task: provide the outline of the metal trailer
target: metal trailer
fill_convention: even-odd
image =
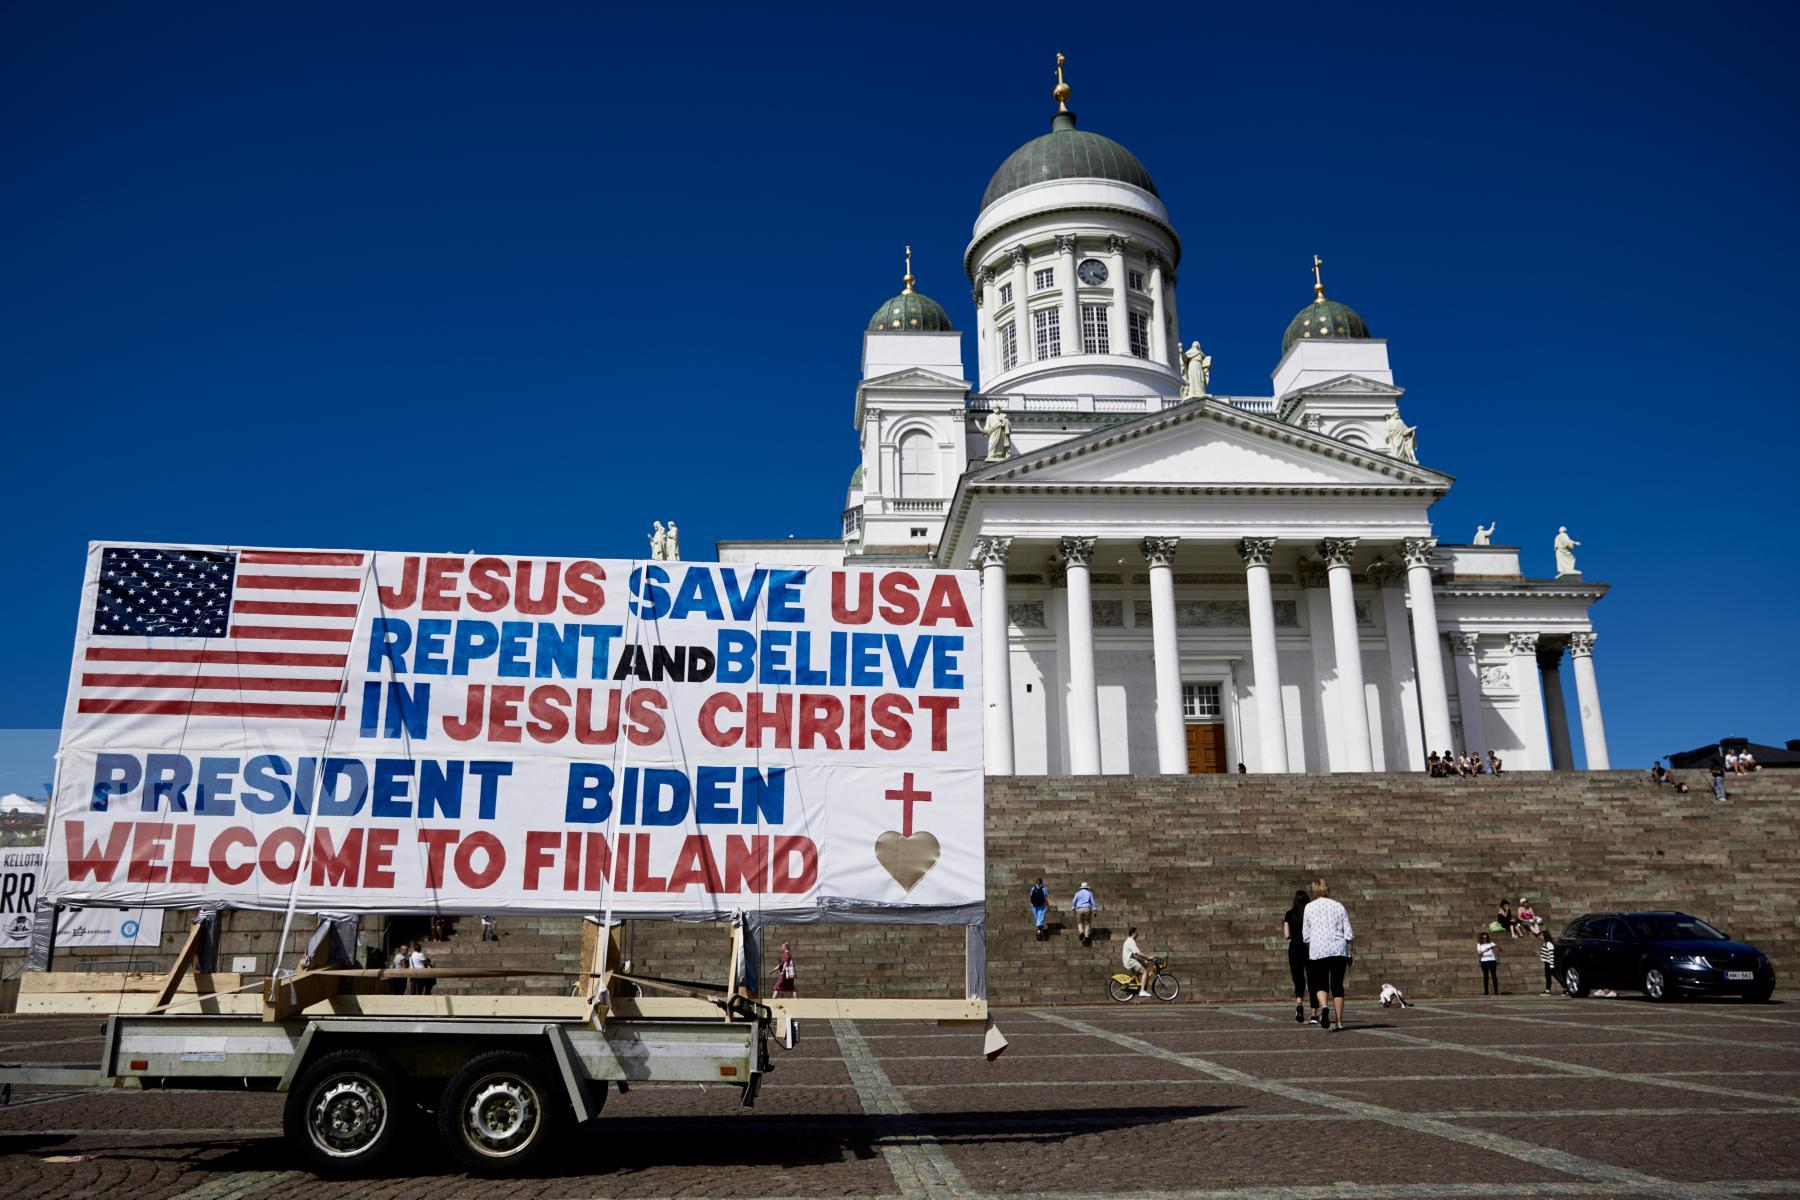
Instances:
[[[753,1103],[762,1074],[770,1068],[768,1037],[772,1019],[766,1007],[738,1004],[722,1018],[614,1018],[604,1022],[535,1018],[318,1016],[269,1022],[256,1015],[155,1013],[106,1017],[103,1056],[97,1070],[0,1064],[0,1080],[9,1099],[12,1085],[270,1091],[286,1093],[283,1129],[296,1154],[317,1174],[340,1175],[365,1172],[412,1130],[430,1122],[455,1161],[471,1172],[492,1175],[526,1170],[566,1132],[598,1115],[610,1086],[624,1093],[632,1083],[683,1082],[733,1084],[746,1107]]]

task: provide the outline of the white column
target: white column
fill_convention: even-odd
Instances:
[[[1589,771],[1610,769],[1610,761],[1592,654],[1597,635],[1590,631],[1571,634],[1570,647],[1587,767]]]
[[[1547,771],[1551,765],[1546,729],[1544,700],[1537,663],[1537,648],[1540,635],[1536,632],[1516,632],[1509,635],[1509,651],[1511,658],[1511,672],[1519,700],[1519,710],[1525,743],[1526,769]]]
[[[1448,702],[1429,557],[1437,540],[1426,538],[1409,538],[1402,541],[1402,556],[1407,568],[1408,599],[1410,604],[1414,657],[1419,680],[1420,707],[1427,753],[1434,749],[1441,752],[1453,749]]]
[[[1286,724],[1282,698],[1276,628],[1270,579],[1270,565],[1276,538],[1245,538],[1239,542],[1238,549],[1245,562],[1253,668],[1259,726],[1260,758],[1256,768],[1263,773],[1282,773],[1288,771]]]
[[[1022,365],[1036,360],[1036,352],[1029,311],[1029,253],[1023,245],[1017,245],[1010,251],[1013,267],[1013,318],[1018,345],[1018,362]]]
[[[1405,769],[1423,771],[1425,763],[1418,696],[1418,684],[1404,588],[1405,575],[1398,565],[1379,559],[1368,568],[1368,579],[1380,589],[1382,616],[1395,702],[1393,706],[1402,764]]]
[[[1101,773],[1100,734],[1094,652],[1090,563],[1096,541],[1095,537],[1063,537],[1058,545],[1066,568],[1068,648],[1068,667],[1071,690],[1069,712],[1070,759],[1071,773],[1077,775],[1097,775]]]
[[[1149,569],[1152,616],[1156,706],[1155,717],[1159,772],[1166,774],[1186,774],[1188,770],[1186,739],[1182,703],[1178,636],[1172,565],[1179,538],[1152,537],[1144,539],[1140,545]]]
[[[1150,316],[1150,360],[1166,366],[1170,363],[1164,322],[1166,303],[1163,293],[1163,259],[1159,252],[1152,250],[1148,255],[1150,270],[1149,287],[1152,310]]]
[[[1168,365],[1179,373],[1182,366],[1181,359],[1183,348],[1180,337],[1177,292],[1178,279],[1172,263],[1166,277],[1167,337],[1170,339]]]
[[[979,379],[983,385],[997,373],[995,367],[998,360],[997,325],[994,316],[996,309],[996,291],[992,269],[984,265],[977,271],[975,301],[978,311],[978,329]]]
[[[1340,717],[1345,748],[1344,770],[1354,772],[1372,771],[1371,741],[1350,562],[1359,539],[1353,538],[1327,538],[1320,543],[1319,552],[1328,567],[1328,582],[1339,691]]]
[[[1568,720],[1560,671],[1562,647],[1558,645],[1541,645],[1537,660],[1546,713],[1551,770],[1568,771],[1574,768]]]
[[[1307,689],[1317,720],[1318,768],[1326,771],[1341,770],[1344,759],[1343,740],[1336,693],[1339,682],[1335,676],[1335,641],[1332,635],[1327,573],[1323,564],[1315,559],[1303,558],[1297,562],[1297,572],[1302,585],[1311,652],[1312,686]]]
[[[1077,275],[1076,238],[1072,235],[1057,235],[1056,243],[1061,259],[1058,269],[1062,294],[1062,332],[1064,356],[1084,353],[1081,333]]]
[[[1471,754],[1483,754],[1488,748],[1482,711],[1481,684],[1478,659],[1479,635],[1475,633],[1452,633],[1450,637],[1453,650],[1458,692],[1459,714],[1462,722],[1463,750]],[[1427,745],[1427,752],[1450,753],[1456,749],[1448,739],[1441,744]]]
[[[1007,600],[1006,564],[1012,538],[1008,537],[982,537],[976,539],[970,564],[979,568],[982,576],[983,644],[983,685],[986,702],[985,724],[986,770],[989,775],[1011,775],[1015,771],[1010,670],[1010,624]]]
[[[1125,355],[1129,353],[1128,336],[1128,278],[1125,256],[1127,238],[1114,234],[1107,237],[1110,281],[1113,285],[1113,301],[1109,308],[1109,351],[1115,355]]]

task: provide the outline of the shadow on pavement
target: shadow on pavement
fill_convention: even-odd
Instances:
[[[687,1168],[721,1167],[787,1169],[878,1157],[881,1145],[904,1146],[923,1142],[962,1145],[1023,1142],[1051,1144],[1097,1132],[1199,1118],[1231,1110],[1238,1106],[1152,1106],[1135,1108],[938,1112],[891,1118],[900,1128],[883,1130],[885,1118],[839,1115],[683,1119],[654,1117],[599,1120],[572,1133],[532,1177],[549,1178],[632,1173],[675,1165]],[[280,1139],[263,1139],[237,1144],[225,1152],[188,1165],[190,1170],[222,1173],[278,1169],[304,1169]],[[444,1156],[401,1153],[391,1156],[385,1165],[357,1177],[377,1180],[457,1175]],[[444,1169],[431,1171],[427,1163],[442,1163]],[[129,1157],[129,1153],[112,1152],[109,1157]]]

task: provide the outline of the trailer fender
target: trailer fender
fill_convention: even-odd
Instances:
[[[577,1123],[585,1123],[597,1116],[596,1108],[591,1102],[588,1084],[566,1032],[560,1025],[550,1024],[543,1027],[554,1061],[568,1097],[571,1110]],[[601,1080],[597,1086],[604,1090],[605,1083]]]
[[[307,1060],[310,1048],[319,1027],[317,1022],[308,1022],[298,1042],[283,1074],[276,1087],[277,1093],[287,1093]]]

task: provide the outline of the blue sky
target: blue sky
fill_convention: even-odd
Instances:
[[[1775,743],[1798,736],[1792,403],[1797,246],[1793,5],[1581,5],[1507,10],[1164,6],[1150,24],[1050,4],[877,10],[441,4],[260,6],[17,3],[0,8],[0,362],[13,562],[31,573],[0,599],[11,639],[0,726],[51,727],[60,717],[85,543],[92,538],[633,556],[652,517],[675,516],[691,557],[722,536],[832,536],[856,450],[850,418],[863,323],[898,284],[901,245],[912,242],[919,283],[966,330],[974,315],[959,263],[986,179],[1011,149],[1048,128],[1053,53],[1064,51],[1081,124],[1127,144],[1151,169],[1183,240],[1181,330],[1215,355],[1215,391],[1265,393],[1287,319],[1310,297],[1310,255],[1324,255],[1328,287],[1387,338],[1424,461],[1460,479],[1433,515],[1451,541],[1489,519],[1545,575],[1558,523],[1583,541],[1582,569],[1616,589],[1596,610],[1598,668],[1616,766],[1736,733]]]

